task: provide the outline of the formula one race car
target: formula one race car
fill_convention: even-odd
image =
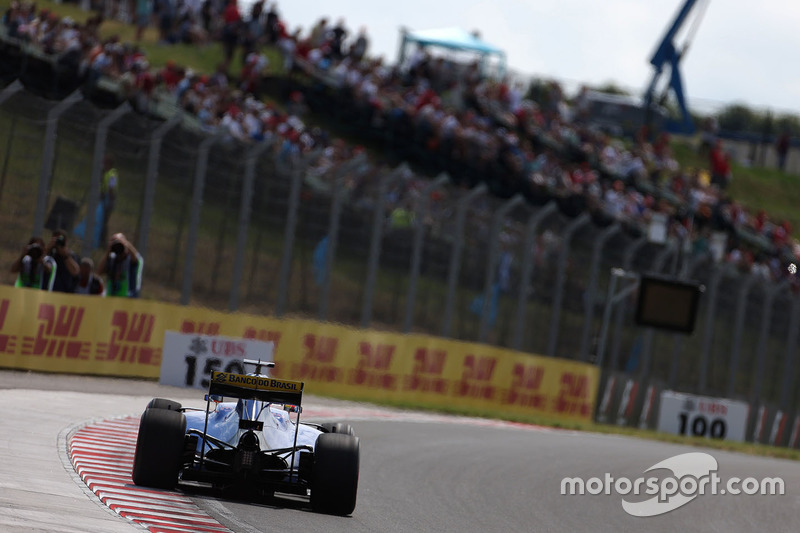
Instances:
[[[204,409],[183,408],[178,402],[157,398],[149,403],[141,418],[132,473],[133,483],[144,486],[171,489],[179,482],[199,482],[220,489],[243,489],[256,496],[290,495],[308,500],[315,511],[341,515],[351,514],[355,508],[358,482],[360,442],[349,425],[300,423],[303,383],[271,378],[261,373],[262,366],[273,367],[273,363],[245,360],[246,364],[256,365],[255,373],[246,375],[222,372],[212,372]],[[291,420],[291,412],[296,413],[295,421]],[[227,403],[224,398],[237,399]]]

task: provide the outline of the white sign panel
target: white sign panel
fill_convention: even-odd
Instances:
[[[266,362],[273,361],[273,343],[256,340],[166,331],[164,342],[159,383],[167,385],[208,389],[211,371],[220,371],[238,373],[245,373],[243,359],[260,359]]]
[[[696,436],[733,441],[744,441],[749,407],[745,402],[699,396],[669,391],[663,391],[661,397],[657,428],[660,431],[680,435]]]

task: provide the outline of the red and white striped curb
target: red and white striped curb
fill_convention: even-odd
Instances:
[[[131,473],[139,423],[138,417],[106,420],[88,425],[77,431],[68,441],[68,454],[75,471],[94,494],[106,505],[120,516],[133,521],[154,533],[193,532],[221,533],[230,531],[195,505],[189,498],[178,492],[143,488],[133,484]]]
[[[180,492],[145,488],[134,485],[131,475],[139,424],[139,416],[105,420],[89,424],[76,431],[68,441],[68,455],[74,469],[91,491],[107,506],[118,515],[134,522],[154,533],[191,532],[217,533],[231,531],[203,511],[186,496]],[[304,410],[302,419],[325,420],[383,420],[431,423],[449,423],[539,431],[564,431],[541,426],[496,420],[374,408],[352,407],[341,408],[311,407]]]

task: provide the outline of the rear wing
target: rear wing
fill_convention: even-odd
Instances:
[[[252,399],[272,403],[283,403],[297,405],[301,405],[304,383],[299,381],[282,380],[264,376],[239,374],[224,372],[212,371],[208,395],[216,395],[246,399]]]

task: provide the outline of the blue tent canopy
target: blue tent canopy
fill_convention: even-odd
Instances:
[[[501,49],[483,41],[474,34],[460,28],[444,28],[440,29],[413,31],[403,30],[399,55],[399,65],[405,61],[407,45],[414,43],[425,46],[431,46],[460,51],[472,52],[482,57],[482,63],[490,56],[498,57],[501,75],[505,72],[505,52]]]

